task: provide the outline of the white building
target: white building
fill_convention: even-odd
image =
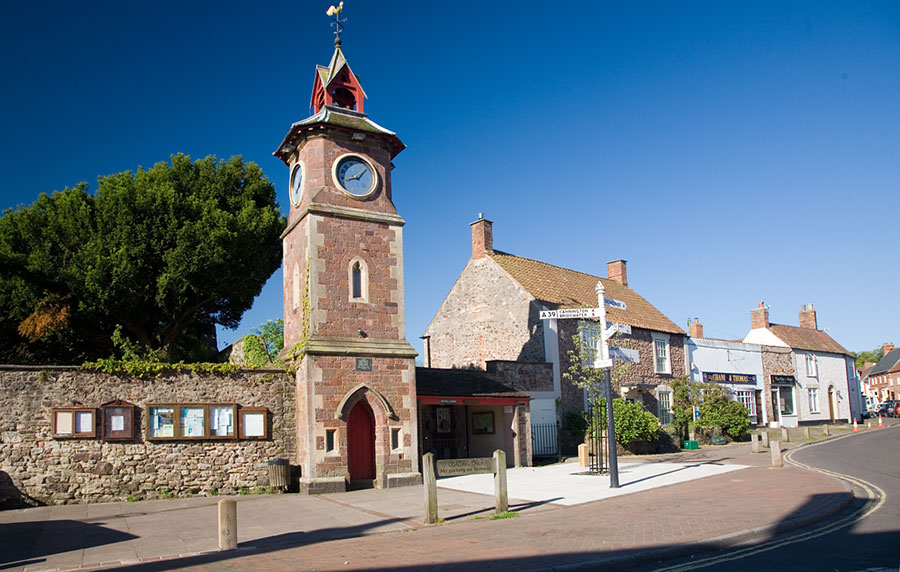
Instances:
[[[799,316],[799,327],[769,323],[768,310],[761,302],[759,307],[751,311],[752,329],[744,339],[744,343],[780,347],[790,349],[793,375],[772,375],[769,403],[778,404],[773,410],[772,421],[787,426],[795,426],[799,424],[860,419],[862,408],[860,386],[853,355],[824,332],[817,328],[816,313],[812,305],[803,306]]]
[[[716,383],[728,389],[731,398],[744,404],[749,413],[751,426],[765,425],[770,418],[767,405],[771,400],[765,398],[764,375],[761,346],[757,344],[702,338],[702,328],[699,323],[691,323],[691,337],[687,339],[685,349],[691,380],[697,382]]]

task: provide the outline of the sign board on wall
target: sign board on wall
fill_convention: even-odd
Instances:
[[[702,372],[702,378],[704,382],[711,383],[735,383],[756,384],[756,374],[743,374],[714,372]]]
[[[617,347],[615,346],[609,346],[609,355],[611,359],[616,360],[634,363],[640,363],[639,354],[638,350]]]

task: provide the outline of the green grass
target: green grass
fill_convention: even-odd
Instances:
[[[519,513],[510,511],[505,511],[498,514],[495,514],[490,517],[490,520],[498,520],[502,519],[515,518],[519,516]]]

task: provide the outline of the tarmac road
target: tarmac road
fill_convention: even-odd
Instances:
[[[786,455],[789,461],[834,474],[844,475],[843,479],[853,487],[854,501],[842,512],[812,528],[797,533],[778,536],[760,544],[722,551],[714,554],[640,568],[662,572],[677,572],[697,570],[739,572],[746,571],[813,571],[817,572],[900,571],[900,425],[881,430],[866,431],[796,449]]]

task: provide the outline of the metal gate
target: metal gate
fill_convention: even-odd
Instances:
[[[544,424],[531,424],[532,438],[532,456],[536,458],[543,457],[558,457],[559,453],[558,432],[558,423],[548,423]]]
[[[589,418],[589,467],[591,472],[596,473],[605,473],[609,470],[607,461],[606,448],[606,440],[604,439],[606,432],[606,419],[603,410],[599,407],[592,407]]]

